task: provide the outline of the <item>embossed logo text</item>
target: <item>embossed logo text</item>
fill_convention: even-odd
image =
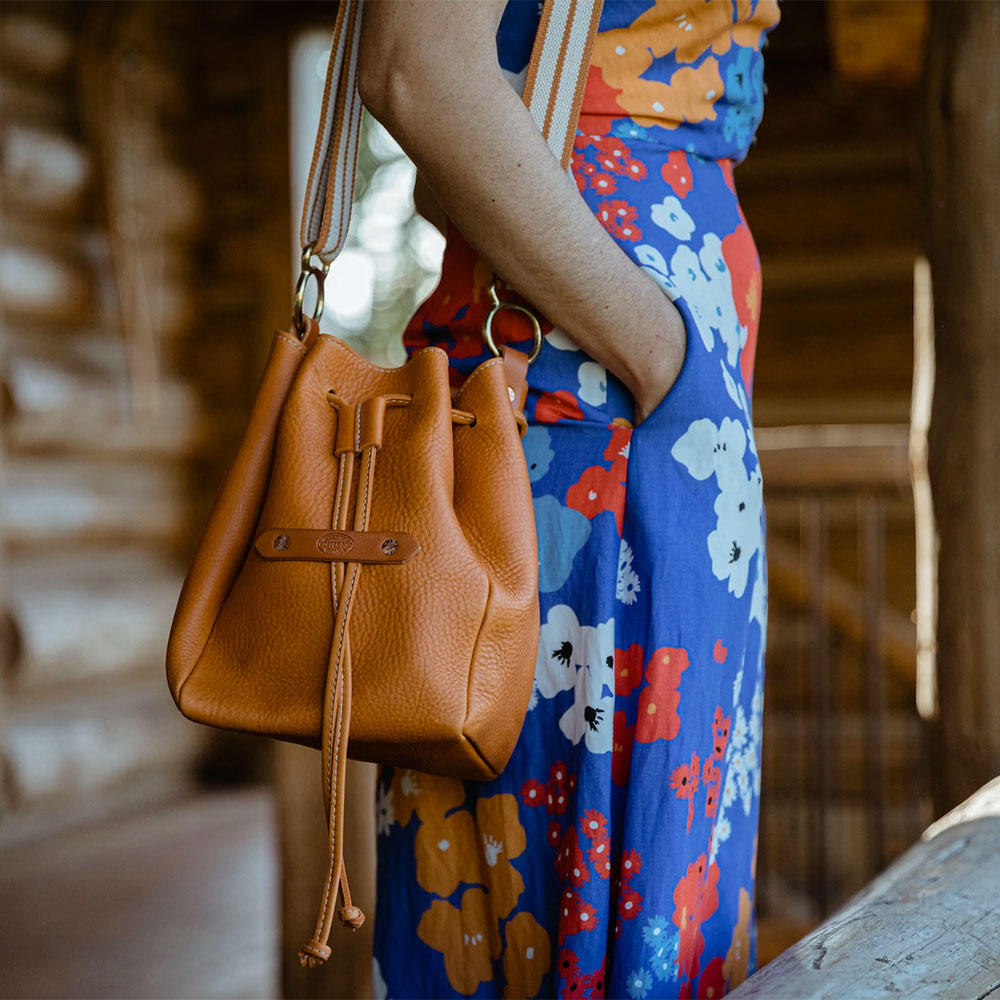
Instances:
[[[316,542],[317,548],[324,553],[330,555],[339,555],[348,552],[353,548],[355,543],[353,538],[348,534],[334,531],[322,535]]]

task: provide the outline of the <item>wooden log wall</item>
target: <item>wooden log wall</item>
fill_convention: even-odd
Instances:
[[[839,0],[825,3],[787,3],[765,50],[766,105],[756,144],[735,174],[736,186],[762,259],[763,303],[755,369],[754,414],[764,473],[770,580],[758,895],[762,959],[772,957],[868,880],[877,866],[904,851],[931,817],[924,727],[915,709],[915,549],[907,451],[913,364],[913,263],[920,252],[918,84],[926,5],[918,0]],[[879,609],[885,664],[885,706],[877,734],[884,777],[878,797],[884,808],[877,845],[869,833],[876,804],[867,787],[872,737],[870,702],[873,679],[866,653],[871,610],[861,587],[869,554],[862,543],[862,507],[874,496],[880,497],[885,597]],[[817,693],[820,675],[828,676],[826,738],[828,778],[822,809],[817,796]],[[821,497],[827,534],[821,579],[809,579],[809,519]],[[827,631],[824,656],[817,655],[808,595],[821,582]]]
[[[222,207],[202,171],[211,143],[191,125],[204,122],[195,103],[206,98],[195,70],[207,53],[189,44],[197,9],[163,4],[6,4],[0,7],[0,301],[3,492],[3,603],[0,684],[0,844],[180,792],[187,787],[211,735],[179,716],[166,689],[163,660],[170,620],[190,550],[248,398],[253,366],[251,331],[258,321],[261,282],[251,274],[235,285],[231,261],[212,267],[211,225],[240,237],[228,223],[248,214],[249,186],[239,176],[227,179]],[[223,344],[200,350],[214,324],[229,324],[237,333]]]
[[[1000,259],[1000,193],[995,180],[1000,149],[1000,119],[995,101],[1000,82],[1000,1],[932,4],[932,48],[928,65],[925,116],[927,183],[925,199],[933,289],[937,383],[929,431],[929,473],[940,537],[938,659],[940,720],[937,749],[941,765],[937,805],[945,808],[1000,771],[1000,580],[996,571],[1000,532],[996,503],[995,469],[1000,447],[1000,418],[997,411],[997,384],[1000,377],[1000,295],[996,286]]]

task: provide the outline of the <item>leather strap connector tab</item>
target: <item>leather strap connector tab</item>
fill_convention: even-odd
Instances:
[[[333,562],[338,561],[377,564],[400,564],[409,561],[420,549],[419,542],[410,533],[373,532],[321,529],[279,528],[263,530],[257,537],[255,545],[257,553],[266,559]]]

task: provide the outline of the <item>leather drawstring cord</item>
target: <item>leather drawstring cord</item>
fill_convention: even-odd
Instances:
[[[323,730],[323,789],[328,818],[328,866],[320,910],[312,939],[297,953],[302,967],[319,967],[332,955],[328,942],[333,922],[332,896],[339,891],[342,904],[337,914],[341,922],[355,930],[364,923],[365,914],[352,902],[343,857],[344,795],[351,706],[351,664],[348,623],[361,565],[357,562],[331,562],[331,581],[334,621],[324,703]],[[411,399],[405,396],[377,396],[352,405],[330,392],[328,400],[338,416],[334,450],[338,460],[337,487],[332,520],[333,530],[346,531],[349,519],[351,491],[355,492],[353,531],[364,532],[368,529],[376,455],[381,445],[384,410],[390,405],[407,405]]]

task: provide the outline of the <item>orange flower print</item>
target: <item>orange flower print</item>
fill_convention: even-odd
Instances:
[[[426,944],[443,955],[446,974],[450,984],[458,992],[468,996],[474,993],[479,984],[493,979],[492,960],[500,956],[501,945],[496,920],[490,909],[486,894],[480,888],[469,888],[461,897],[461,910],[445,900],[435,900],[423,915],[417,929],[417,936]]]
[[[506,793],[478,799],[476,810],[476,826],[479,836],[479,848],[480,881],[485,883],[489,890],[489,900],[492,911],[497,917],[506,918],[514,908],[524,888],[523,878],[510,862],[524,852],[526,845],[525,831],[518,818],[518,805],[515,795]]]
[[[551,962],[551,946],[548,934],[529,912],[520,912],[505,925],[506,947],[503,954],[502,965],[505,979],[504,998],[508,1000],[520,1000],[535,997]]]
[[[390,785],[390,793],[394,819],[402,826],[407,826],[415,810],[423,821],[443,816],[463,803],[465,796],[464,786],[461,781],[415,771],[411,769],[395,768]]]
[[[750,940],[749,929],[751,913],[751,900],[746,888],[741,887],[739,891],[738,920],[733,929],[731,943],[726,955],[722,970],[729,989],[733,989],[747,978],[749,966],[750,948]]]
[[[622,200],[611,200],[598,203],[597,218],[609,233],[618,238],[634,242],[642,238],[642,230],[634,224],[638,216],[637,208]]]
[[[459,810],[448,816],[433,816],[425,819],[416,834],[415,849],[417,882],[428,892],[444,897],[450,896],[461,882],[480,883],[478,862],[474,849],[477,838],[477,830],[471,814],[464,810]]]

